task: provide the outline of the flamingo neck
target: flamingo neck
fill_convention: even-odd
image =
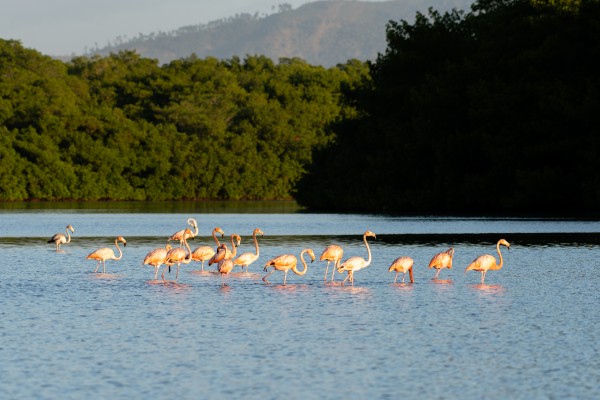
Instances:
[[[231,242],[232,246],[231,257],[232,259],[237,253],[237,248],[234,241],[235,235],[231,235]]]
[[[367,249],[368,253],[368,258],[366,262],[365,267],[369,266],[371,262],[372,258],[370,257],[372,256],[371,254],[370,247],[368,243],[366,235],[363,235],[363,239]]]
[[[300,255],[300,259],[303,265],[304,266],[302,271],[298,270],[295,265],[292,269],[292,271],[296,274],[301,276],[303,275],[307,272],[308,266],[306,262],[303,257],[307,251],[306,249],[302,251]]]
[[[70,233],[68,228],[66,231],[67,235],[67,239],[66,243],[70,243],[71,239]]]
[[[257,236],[255,232],[253,235],[253,240],[255,245],[256,253],[257,258],[259,255],[259,247],[257,239]]]
[[[184,239],[184,245],[186,246],[188,253],[182,262],[182,263],[187,264],[191,262],[192,260],[192,253],[189,245],[186,239]]]
[[[216,243],[217,247],[220,246],[220,243],[217,237],[216,236],[216,232],[218,231],[214,230],[213,231],[212,236],[214,240]]]
[[[113,259],[115,260],[119,260],[121,259],[123,254],[121,249],[118,244],[118,239],[115,240],[115,245],[117,249],[119,252],[119,256]]]
[[[503,259],[502,255],[500,251],[500,244],[498,241],[497,246],[497,252],[499,256],[500,263],[495,265],[493,268],[489,268],[492,270],[499,270],[502,268],[503,264]]]

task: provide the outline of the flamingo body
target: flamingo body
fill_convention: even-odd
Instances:
[[[363,240],[367,249],[368,254],[368,258],[366,261],[364,258],[357,256],[352,257],[343,262],[338,268],[338,272],[341,273],[344,271],[348,271],[348,276],[341,282],[343,287],[345,283],[349,278],[353,286],[354,277],[354,273],[369,266],[371,263],[371,251],[369,245],[367,241],[367,237],[371,237],[376,238],[376,234],[370,231],[366,231],[363,235]]]
[[[171,245],[167,244],[165,248],[158,248],[151,251],[145,256],[143,263],[145,265],[152,265],[155,269],[155,273],[154,280],[156,280],[161,265],[165,263],[165,261],[168,251],[172,249]]]
[[[336,245],[328,245],[324,250],[320,257],[319,261],[327,261],[327,264],[325,273],[324,280],[328,280],[327,279],[328,270],[330,262],[334,261],[334,267],[332,273],[331,282],[334,278],[335,269],[339,268],[339,265],[343,256],[343,250],[340,246]]]
[[[208,246],[200,246],[193,251],[191,256],[193,261],[197,261],[202,263],[202,272],[204,269],[204,262],[210,260],[215,254],[215,252],[212,247]]]
[[[188,228],[179,231],[169,237],[167,241],[176,240],[180,242],[180,247],[183,246],[183,241],[188,239],[193,238],[198,235],[198,228],[196,220],[192,218],[187,219],[188,224],[195,230],[193,232]]]
[[[297,258],[292,254],[287,254],[281,255],[267,261],[264,267],[264,271],[266,271],[270,268],[274,269],[261,279],[267,283],[270,283],[266,278],[276,270],[284,271],[284,280],[283,284],[285,285],[288,271],[291,270],[296,274],[300,276],[304,275],[307,271],[308,267],[303,257],[304,253],[308,253],[313,263],[315,257],[314,253],[312,249],[303,249],[300,255],[301,260],[304,266],[303,270],[298,270],[296,266],[297,266]]]
[[[186,264],[191,262],[191,250],[187,242],[186,235],[191,234],[191,230],[188,228],[185,230],[188,231],[184,236],[183,243],[187,250],[187,252],[181,247],[172,249],[168,251],[165,257],[164,262],[169,268],[169,272],[171,266],[177,264],[176,281],[178,278],[178,274],[180,267],[182,263]],[[164,275],[165,271],[163,270],[161,277],[164,282]]]
[[[110,248],[101,248],[89,254],[85,259],[89,259],[98,260],[98,265],[94,271],[96,273],[101,263],[103,266],[103,273],[105,273],[105,260],[120,260],[122,257],[122,252],[118,245],[119,240],[126,247],[126,241],[121,235],[115,239],[115,245],[119,253],[119,257],[115,256],[114,251]]]
[[[503,245],[510,249],[510,244],[504,239],[499,239],[496,246],[500,261],[499,265],[496,261],[495,257],[489,254],[485,254],[478,257],[465,269],[465,273],[470,270],[481,272],[481,284],[484,284],[485,277],[488,270],[500,270],[503,265],[503,258],[499,246]]]
[[[410,257],[403,256],[405,257],[400,257],[394,260],[390,266],[387,272],[396,272],[394,280],[395,284],[399,273],[402,272],[404,275],[402,281],[403,284],[405,279],[407,271],[409,274],[410,282],[414,284],[413,273],[413,268],[414,260]]]
[[[436,279],[440,273],[441,269],[445,268],[452,269],[452,261],[454,253],[454,249],[450,247],[447,251],[436,254],[432,259],[429,264],[429,268],[435,268],[437,271],[433,279]]]
[[[48,243],[55,243],[56,247],[56,251],[59,251],[60,249],[61,244],[65,244],[70,243],[71,239],[70,235],[69,230],[74,233],[75,231],[72,225],[68,225],[67,227],[66,225],[66,235],[61,233],[57,233],[50,238],[47,242]]]
[[[257,234],[264,236],[264,232],[257,227],[253,232],[253,240],[255,247],[256,253],[247,252],[240,255],[233,261],[233,265],[240,265],[243,271],[245,266],[247,273],[248,266],[257,260],[260,254],[259,249],[257,238]]]
[[[222,281],[222,286],[225,286],[224,277],[230,274],[234,267],[234,264],[232,260],[224,258],[218,264],[218,268],[217,266],[218,271],[221,275]]]

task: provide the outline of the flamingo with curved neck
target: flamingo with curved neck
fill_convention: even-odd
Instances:
[[[101,248],[89,254],[85,259],[91,259],[99,261],[94,272],[98,272],[99,267],[101,263],[103,267],[103,273],[105,273],[105,261],[110,259],[111,260],[120,260],[123,255],[121,248],[118,245],[118,241],[123,242],[123,245],[126,246],[126,240],[122,236],[118,236],[114,242],[116,247],[119,252],[119,256],[117,258],[111,248]]]
[[[414,261],[411,257],[403,256],[405,257],[400,257],[394,260],[390,266],[387,272],[397,272],[394,279],[394,283],[396,283],[397,278],[400,272],[403,272],[403,276],[402,283],[404,283],[407,271],[409,274],[410,283],[414,283],[413,272],[413,267]]]
[[[314,261],[315,257],[314,253],[312,249],[304,249],[300,254],[300,259],[304,266],[303,270],[298,270],[296,266],[297,264],[297,259],[294,255],[290,254],[286,254],[278,256],[268,261],[267,262],[264,267],[264,271],[268,270],[269,267],[274,269],[262,278],[265,283],[271,284],[266,278],[272,274],[276,270],[284,271],[284,278],[283,285],[286,285],[286,280],[288,271],[291,270],[297,275],[301,276],[307,273],[308,266],[306,262],[303,257],[307,252],[311,259],[311,263]]]
[[[197,221],[192,218],[188,218],[187,222],[195,231],[192,231],[188,228],[182,230],[177,232],[170,237],[169,237],[167,241],[176,240],[180,241],[180,247],[184,246],[183,245],[183,240],[186,239],[192,238],[198,235],[198,228]]]
[[[264,236],[263,230],[256,228],[253,232],[253,238],[256,254],[250,252],[244,253],[237,257],[232,264],[241,266],[243,272],[245,266],[245,272],[248,273],[248,266],[252,263],[257,260],[260,254],[259,249],[257,238],[257,234]]]
[[[204,262],[210,260],[216,253],[212,247],[204,245],[205,246],[200,246],[195,249],[192,253],[192,260],[201,262],[201,271],[204,271]],[[224,232],[217,226],[212,232],[212,236],[214,240],[217,245],[217,250],[221,244],[216,236],[216,233],[221,233],[222,236],[224,236]]]
[[[367,237],[371,237],[376,238],[376,234],[370,231],[366,231],[363,235],[363,240],[367,249],[368,254],[368,258],[366,261],[364,258],[357,256],[352,257],[343,262],[338,268],[338,272],[341,273],[344,271],[348,271],[348,276],[341,282],[343,287],[345,283],[349,278],[353,286],[355,272],[367,267],[371,264],[372,256],[369,244],[368,245]]]
[[[184,234],[184,240],[183,238],[184,245],[187,249],[187,255],[185,250],[181,248],[175,248],[168,251],[166,255],[164,263],[169,266],[169,273],[171,265],[177,264],[176,281],[178,280],[178,274],[181,264],[189,264],[192,260],[191,254],[192,254],[190,247]],[[165,281],[164,276],[165,271],[164,270],[161,276],[163,281]],[[188,227],[187,230],[186,234],[190,234],[192,232]]]
[[[167,254],[172,248],[171,244],[167,244],[165,248],[157,248],[149,252],[144,259],[143,265],[149,265],[153,266],[155,270],[154,281],[158,280],[157,279],[158,272],[161,266],[165,261]]]
[[[240,235],[236,234],[231,234],[231,243],[233,250],[229,250],[225,244],[220,244],[215,255],[210,258],[208,265],[217,264],[224,259],[231,259],[236,256],[237,250],[237,246],[239,246],[241,239]]]
[[[66,237],[65,235],[61,233],[57,233],[50,238],[47,242],[48,243],[55,243],[57,252],[61,250],[60,249],[61,244],[67,244],[71,242],[71,236],[69,230],[73,232],[74,233],[75,231],[72,225],[68,225],[67,227],[66,225]]]
[[[482,255],[478,257],[465,269],[465,273],[470,270],[478,271],[481,272],[481,284],[483,285],[486,274],[488,270],[500,270],[503,266],[503,259],[502,255],[500,251],[500,245],[506,246],[510,250],[510,244],[504,239],[500,239],[497,243],[496,247],[500,262],[496,264],[496,259],[492,255],[486,254]]]

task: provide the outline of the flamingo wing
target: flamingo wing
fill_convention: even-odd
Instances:
[[[233,263],[235,265],[247,265],[255,261],[258,257],[253,253],[243,253],[234,260]]]
[[[409,268],[413,266],[414,262],[414,260],[410,257],[400,257],[395,260],[392,263],[388,270],[389,272],[394,271],[399,271],[404,272],[408,271]]]
[[[436,267],[443,267],[447,265],[450,260],[450,257],[448,253],[444,252],[438,254],[433,257],[429,264],[429,268]]]
[[[366,262],[363,258],[358,256],[355,256],[348,259],[343,263],[340,266],[339,271],[345,270],[348,271],[353,271],[358,269],[363,268],[366,263]]]
[[[215,255],[215,251],[209,246],[201,246],[197,248],[192,252],[192,259],[196,261],[203,261],[208,260],[213,256]]]
[[[496,260],[493,256],[488,254],[485,254],[478,257],[467,267],[465,271],[471,270],[480,271],[487,271],[496,264]]]
[[[148,253],[144,259],[143,264],[146,265],[148,264],[153,265],[161,263],[163,263],[165,259],[167,252],[167,250],[163,248],[157,248]]]
[[[297,259],[295,255],[289,254],[285,254],[276,257],[268,261],[265,265],[265,267],[272,266],[278,269],[285,268],[291,268],[297,264]]]
[[[323,252],[320,257],[320,261],[329,260],[329,261],[333,261],[339,259],[343,256],[343,250],[340,246],[334,245],[328,245]]]
[[[115,258],[115,255],[112,249],[108,248],[101,248],[89,254],[85,259],[105,260],[113,258]]]

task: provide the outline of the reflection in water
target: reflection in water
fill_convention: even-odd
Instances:
[[[96,279],[100,279],[111,280],[119,279],[125,277],[125,275],[123,274],[109,273],[98,273],[90,272],[91,276]]]
[[[495,294],[505,293],[505,289],[502,285],[498,284],[492,284],[494,285],[486,284],[471,284],[470,287],[480,292]]]
[[[411,291],[413,290],[415,286],[414,283],[392,283],[391,286],[401,291]]]
[[[437,284],[445,285],[449,285],[453,284],[453,281],[450,279],[444,279],[435,278],[431,279],[431,282]]]

